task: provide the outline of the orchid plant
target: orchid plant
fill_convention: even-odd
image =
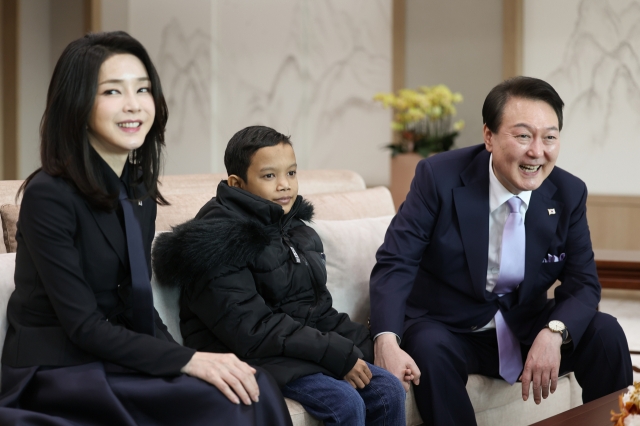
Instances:
[[[447,151],[452,147],[455,139],[464,126],[464,120],[452,121],[457,113],[456,105],[464,100],[460,93],[453,93],[446,85],[421,86],[418,90],[402,89],[395,93],[379,93],[374,96],[373,100],[379,102],[386,108],[391,108],[394,114],[391,125],[392,129],[398,132],[399,138],[385,147],[391,149],[393,155],[410,152],[415,152],[425,157],[432,153]]]

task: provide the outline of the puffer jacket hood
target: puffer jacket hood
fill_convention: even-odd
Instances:
[[[325,259],[321,240],[315,231],[304,223],[313,218],[313,206],[299,195],[289,213],[285,215],[282,207],[222,181],[217,188],[217,196],[203,206],[196,218],[158,236],[153,249],[153,265],[156,278],[161,285],[179,286],[181,290],[180,305],[180,326],[185,345],[201,351],[232,352],[250,364],[259,365],[271,373],[281,386],[299,377],[320,372],[341,379],[348,373],[359,358],[372,362],[373,349],[368,330],[364,325],[352,322],[346,314],[335,311],[326,283]]]

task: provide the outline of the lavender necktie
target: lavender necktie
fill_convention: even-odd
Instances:
[[[503,234],[499,277],[493,292],[501,296],[511,292],[521,283],[524,278],[525,254],[525,229],[523,217],[520,213],[521,199],[515,196],[507,201],[510,212],[505,224]],[[496,329],[499,353],[499,373],[511,385],[516,382],[523,368],[520,345],[519,341],[505,322],[502,312],[498,310],[495,316]]]

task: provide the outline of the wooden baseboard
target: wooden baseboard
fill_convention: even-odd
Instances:
[[[587,202],[587,213],[593,246],[596,249],[627,250],[640,250],[640,196],[633,196],[589,195]]]
[[[640,264],[637,263],[633,264],[632,263],[626,264],[620,262],[602,261],[596,259],[598,274],[601,284],[603,288],[610,288],[634,290],[640,290]]]

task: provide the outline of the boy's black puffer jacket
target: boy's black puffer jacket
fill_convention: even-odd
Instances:
[[[259,365],[272,374],[281,386],[299,377],[320,372],[342,379],[354,366],[359,357],[372,363],[373,353],[371,340],[366,326],[351,321],[347,315],[332,308],[332,300],[326,285],[326,269],[322,243],[316,232],[301,221],[312,219],[313,207],[299,195],[287,216],[280,206],[221,181],[216,196],[202,208],[195,219],[174,228],[173,232],[159,235],[153,248],[153,264],[156,277],[163,285],[181,286],[180,310],[181,330],[185,345],[200,351],[219,352],[232,352],[250,364]]]

